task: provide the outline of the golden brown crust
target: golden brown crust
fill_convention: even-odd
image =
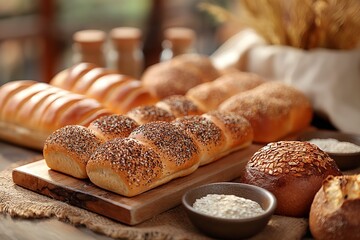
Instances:
[[[127,113],[126,115],[133,119],[139,124],[141,125],[147,123],[157,121],[162,121],[169,122],[175,120],[175,116],[172,113],[165,110],[154,105],[150,105],[148,106],[141,106],[134,108]]]
[[[359,213],[360,209],[360,175],[345,175],[343,176],[330,176],[323,182],[322,186],[315,196],[310,211],[309,224],[312,235],[316,239],[326,239],[330,240],[345,239],[360,239],[360,233],[359,229],[360,225]]]
[[[134,107],[152,104],[158,101],[158,99],[152,96],[148,90],[140,84],[140,81],[132,77],[120,74],[111,70],[97,67],[96,65],[84,63],[79,63],[68,69],[66,69],[56,75],[50,82],[49,84],[96,99],[112,111],[119,114],[124,114]]]
[[[225,155],[229,153],[248,146],[253,142],[254,136],[253,129],[249,121],[245,118],[241,116],[235,114],[222,112],[218,111],[211,111],[202,115],[215,123],[223,132],[226,137],[226,147],[227,151],[222,153]]]
[[[263,187],[273,193],[276,197],[278,202],[278,206],[276,210],[276,214],[296,217],[304,217],[308,215],[313,198],[321,186],[323,180],[330,175],[342,175],[334,160],[316,146],[307,142],[291,141],[281,141],[268,144],[255,153],[247,164],[243,178],[243,182]]]
[[[133,130],[139,126],[139,124],[131,118],[124,115],[113,114],[113,115],[104,116],[99,118],[92,122],[90,124],[88,128],[94,131],[97,136],[105,141],[107,141],[116,138],[123,138],[128,137]]]
[[[87,98],[81,95],[75,94],[44,83],[24,81],[15,81],[5,85],[0,88],[1,96],[4,99],[3,106],[0,110],[0,138],[20,145],[42,150],[45,139],[55,130],[69,124],[76,124],[86,126],[97,117],[110,114],[100,103],[93,99]]]
[[[192,115],[201,115],[203,112],[190,100],[184,96],[180,95],[174,95],[165,98],[155,104],[156,106],[165,110],[171,113],[176,117],[180,117]]]
[[[45,161],[49,168],[59,171],[78,178],[87,178],[86,165],[92,154],[103,141],[96,136],[91,130],[85,127],[77,125],[68,125],[57,130],[50,134],[46,140],[44,146],[43,153]]]
[[[173,95],[185,95],[186,92],[193,87],[202,83],[214,80],[219,74],[208,57],[203,55],[195,54],[185,54],[183,55],[179,55],[168,61],[155,64],[147,68],[142,75],[141,80],[144,86],[149,89],[152,95],[160,99]]]
[[[304,94],[294,88],[279,82],[266,82],[255,88],[231,97],[222,103],[219,107],[220,110],[228,112],[233,112],[243,116],[249,120],[254,130],[254,141],[265,143],[279,140],[291,133],[299,131],[309,126],[312,118],[312,111],[311,104]]]
[[[197,167],[199,163],[199,150],[197,146],[191,138],[181,130],[170,123],[157,121],[159,122],[153,122],[142,125],[134,130],[129,137],[136,139],[154,149],[160,156],[163,161],[165,171],[164,176],[178,174],[178,176],[184,176],[194,171]]]
[[[199,151],[200,161],[200,165],[204,165],[219,159],[219,155],[223,152],[226,146],[226,140],[224,134],[219,127],[210,120],[202,116],[188,116],[180,118],[171,123],[184,131],[191,137],[198,147]]]
[[[186,93],[186,97],[187,97],[200,107],[202,111],[206,112],[207,111],[216,110],[222,102],[234,95],[251,89],[265,82],[261,77],[255,74],[242,72],[234,72],[223,75],[211,82],[203,83],[192,88]]]
[[[123,139],[118,139],[108,141],[97,149],[91,157],[86,167],[90,180],[102,188],[115,192],[122,195],[130,197],[139,194],[152,188],[161,183],[161,178],[163,174],[164,167],[159,155],[152,149],[147,147],[136,140],[127,138]]]

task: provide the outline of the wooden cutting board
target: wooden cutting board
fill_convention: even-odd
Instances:
[[[163,185],[131,198],[122,196],[102,189],[94,185],[88,180],[81,180],[52,170],[48,168],[44,160],[37,161],[14,169],[12,173],[14,183],[18,185],[36,192],[50,197],[102,215],[129,225],[134,225],[142,222],[158,214],[174,207],[180,204],[182,196],[186,191],[194,187],[208,183],[224,181],[230,181],[240,177],[246,164],[250,158],[262,145],[253,145],[233,153],[215,162],[199,168],[193,173],[187,176],[173,180]]]

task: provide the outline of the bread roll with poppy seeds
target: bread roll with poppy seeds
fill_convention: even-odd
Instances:
[[[342,175],[334,160],[330,158],[328,154],[319,149],[316,145],[307,142],[293,141],[281,141],[268,144],[257,151],[251,158],[245,167],[245,171],[242,182],[265,188],[271,192],[276,196],[278,203],[277,209],[275,211],[276,214],[294,217],[306,217],[309,213],[311,204],[315,195],[320,188],[324,179],[330,175]]]
[[[136,121],[129,117],[124,115],[112,114],[113,115],[104,116],[97,119],[90,123],[91,124],[87,127],[90,129],[100,138],[104,140],[102,141],[107,141],[116,138],[123,138],[128,137],[131,132],[137,127],[140,125],[136,122]]]
[[[48,167],[52,169],[69,175],[78,178],[83,179],[87,178],[86,167],[88,161],[93,153],[103,142],[103,140],[97,137],[93,131],[85,127],[78,125],[68,125],[57,130],[50,134],[46,140],[44,146],[43,153],[45,161]]]
[[[360,239],[360,220],[359,216],[360,210],[360,174],[356,175],[330,176],[325,179],[320,189],[315,196],[310,211],[309,224],[312,235],[315,239],[338,240],[351,240]]]
[[[213,111],[213,112],[201,115],[202,116],[187,116],[173,121],[172,123],[186,132],[194,141],[199,146],[200,156],[200,166],[211,163],[232,152],[250,145],[253,139],[253,132],[250,123],[243,117],[228,113],[224,113]]]

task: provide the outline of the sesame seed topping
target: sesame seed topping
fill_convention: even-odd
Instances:
[[[140,186],[145,186],[150,184],[161,176],[163,167],[161,160],[158,154],[150,148],[143,145],[134,139],[126,138],[121,139],[117,138],[109,141],[100,146],[97,150],[91,157],[90,161],[100,161],[109,163],[114,171],[123,173],[129,185]]]
[[[185,116],[187,117],[180,118],[173,122],[174,125],[179,127],[194,136],[196,140],[200,142],[203,146],[215,145],[219,144],[223,139],[224,141],[224,137],[220,128],[218,127],[212,122],[206,118],[201,116]]]
[[[243,139],[244,136],[248,136],[249,134],[253,135],[253,130],[250,123],[247,119],[242,116],[238,115],[234,113],[217,111],[212,111],[205,114],[207,115],[219,119],[220,121],[230,133],[233,137],[235,139]]]
[[[136,129],[131,133],[130,137],[134,137],[136,135],[141,135],[150,142],[163,153],[170,158],[170,161],[174,162],[175,165],[179,166],[184,164],[188,162],[194,155],[198,153],[198,150],[193,140],[182,131],[170,123],[166,122],[153,122],[142,125]]]
[[[162,100],[162,102],[163,102],[168,105],[171,112],[177,117],[191,115],[200,112],[197,106],[191,101],[184,96],[178,95],[173,95]]]
[[[76,125],[68,125],[57,130],[51,134],[49,136],[45,142],[45,145],[59,145],[63,148],[69,153],[78,155],[83,163],[86,163],[92,154],[102,142],[91,130],[85,127]]]
[[[128,117],[127,116],[114,114],[114,115],[105,116],[101,117],[94,121],[90,124],[89,128],[94,128],[99,130],[104,134],[109,136],[108,139],[118,137],[122,137],[122,138],[126,137],[130,134],[132,130],[139,126],[138,125],[133,119],[132,119]]]
[[[153,105],[148,105],[150,106],[140,106],[133,109],[128,112],[127,115],[139,121],[140,122],[144,123],[156,121],[164,121],[169,122],[175,119],[175,116],[171,113],[165,110],[160,108]]]

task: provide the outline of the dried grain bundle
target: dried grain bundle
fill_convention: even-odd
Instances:
[[[360,0],[255,0],[238,0],[239,12],[235,17],[220,10],[209,5],[204,5],[203,9],[223,20],[231,21],[235,18],[244,25],[252,28],[258,32],[269,44],[286,45],[304,49],[320,48],[341,49],[351,49],[360,47]]]

